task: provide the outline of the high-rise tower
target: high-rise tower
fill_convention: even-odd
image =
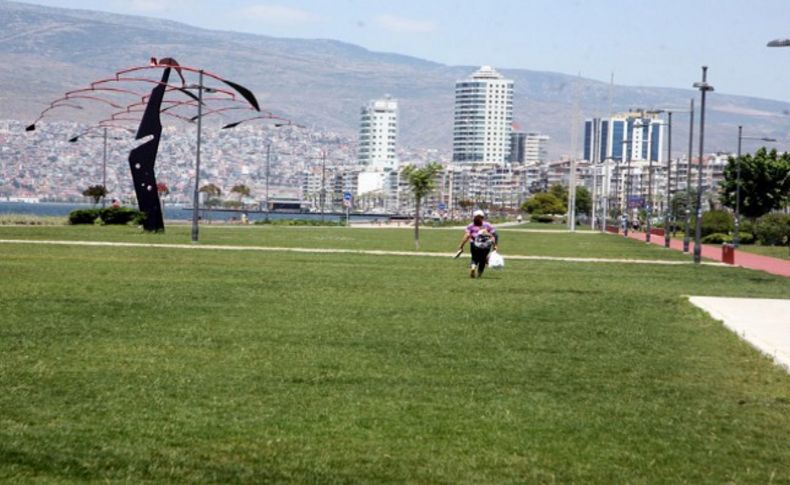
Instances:
[[[457,163],[470,164],[504,164],[509,160],[511,127],[513,115],[513,81],[506,79],[490,66],[484,66],[468,79],[457,81],[455,91],[455,105],[453,143],[453,161]]]
[[[361,117],[358,156],[358,162],[367,170],[376,171],[392,170],[397,168],[398,162],[396,152],[398,129],[398,102],[388,96],[383,99],[372,100],[361,109]]]

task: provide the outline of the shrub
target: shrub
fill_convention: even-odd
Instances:
[[[714,233],[707,235],[700,240],[704,244],[719,244],[728,243],[732,242],[732,238],[730,235],[721,233]]]
[[[113,207],[109,208],[103,209],[98,213],[104,225],[125,225],[131,222],[144,218],[144,214],[137,210],[129,208],[119,207]]]
[[[753,221],[742,216],[741,217],[739,228],[740,233],[742,238],[743,233],[748,233],[754,236],[755,232],[755,225]],[[752,241],[754,238],[752,236]]]
[[[739,244],[744,245],[749,245],[754,243],[755,239],[753,234],[749,232],[741,232],[743,231],[739,232]]]
[[[772,246],[773,245],[784,245],[790,238],[790,216],[777,213],[763,215],[757,220],[755,226],[755,231],[757,238],[762,245]]]
[[[532,222],[543,223],[553,223],[554,221],[554,217],[550,215],[542,214],[535,214],[537,215],[532,215],[530,219]]]
[[[75,210],[69,213],[68,219],[70,224],[74,225],[81,224],[94,224],[99,216],[99,209],[83,209],[81,210]]]
[[[702,237],[716,233],[728,234],[734,230],[734,221],[732,215],[728,212],[721,210],[711,210],[703,214],[701,222]]]

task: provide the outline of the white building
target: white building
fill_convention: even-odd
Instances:
[[[383,99],[372,100],[361,109],[361,117],[359,137],[358,158],[359,165],[367,171],[378,171],[393,170],[398,168],[396,149],[398,133],[398,102],[388,96]]]
[[[544,164],[547,159],[547,145],[550,138],[549,136],[533,132],[527,133],[524,143],[524,164]]]
[[[453,142],[453,162],[467,164],[504,164],[509,160],[513,104],[513,81],[506,79],[490,66],[484,66],[468,79],[457,81],[455,91],[455,104]]]

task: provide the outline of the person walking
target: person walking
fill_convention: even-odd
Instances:
[[[490,251],[498,249],[498,239],[495,228],[489,223],[485,221],[485,213],[481,210],[476,210],[473,214],[473,222],[466,227],[465,232],[458,249],[458,255],[462,252],[466,243],[470,242],[471,259],[470,268],[470,278],[481,277],[485,269]]]

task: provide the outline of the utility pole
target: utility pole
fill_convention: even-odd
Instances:
[[[664,244],[666,248],[669,248],[671,243],[671,224],[673,227],[675,222],[671,215],[671,201],[672,195],[671,184],[672,178],[671,174],[672,152],[672,111],[668,111],[668,137],[667,160],[667,188],[666,192],[667,202],[667,206],[665,210],[664,225]]]
[[[102,186],[104,190],[105,195],[102,195],[102,208],[105,208],[106,202],[106,194],[107,190],[106,175],[107,157],[108,147],[108,129],[105,127],[103,130],[103,154],[102,177]]]
[[[266,159],[265,182],[265,190],[266,210],[265,219],[268,223],[269,219],[269,214],[271,206],[270,202],[269,193],[270,166],[271,150],[271,142],[267,142]]]
[[[198,212],[199,200],[199,188],[200,172],[201,150],[202,116],[203,96],[204,87],[203,83],[204,79],[204,71],[200,69],[199,73],[198,96],[197,140],[196,149],[195,178],[195,183],[193,197],[193,211],[192,218],[191,241],[196,244],[199,239]]]
[[[693,158],[693,143],[694,121],[694,98],[691,98],[690,103],[690,115],[689,138],[688,157],[686,171],[686,193],[685,222],[683,246],[683,252],[688,254],[690,245],[690,230],[691,200],[692,196],[691,189],[691,165]]]
[[[326,177],[326,150],[322,150],[322,181],[320,198],[321,212],[321,221],[324,222],[325,220],[325,199],[326,191],[325,187]]]
[[[700,130],[698,172],[696,206],[695,240],[694,255],[694,262],[698,264],[701,262],[701,228],[702,206],[702,169],[704,153],[704,138],[705,118],[706,96],[708,91],[714,91],[714,87],[707,83],[707,66],[702,66],[702,81],[694,83],[693,87],[698,88],[701,93]]]

